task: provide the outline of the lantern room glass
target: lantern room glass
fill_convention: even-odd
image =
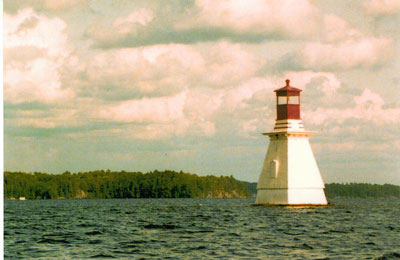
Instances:
[[[287,104],[287,96],[278,96],[278,105],[282,105]]]
[[[299,101],[299,96],[289,96],[288,99],[288,104],[296,104],[296,105],[300,104]]]

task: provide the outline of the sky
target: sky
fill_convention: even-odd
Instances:
[[[287,78],[291,80],[291,85],[302,90],[302,117],[306,130],[318,132],[309,140],[325,182],[359,182],[400,184],[400,25],[400,0],[224,0],[167,1],[79,0],[5,0],[3,15],[4,80],[4,170],[11,171],[61,173],[65,171],[76,172],[102,169],[133,171],[174,170],[206,175],[232,175],[239,180],[258,181],[269,140],[260,133],[272,131],[275,120],[275,100],[273,90],[284,86]]]

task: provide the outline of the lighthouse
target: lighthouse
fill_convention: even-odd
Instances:
[[[290,81],[286,79],[286,86],[275,90],[276,96],[276,120],[273,132],[262,133],[269,137],[270,141],[269,145],[257,186],[257,195],[255,205],[326,205],[327,201],[324,192],[324,183],[322,179],[315,159],[309,141],[309,137],[315,132],[305,131],[300,115],[300,95],[301,89],[290,86]]]

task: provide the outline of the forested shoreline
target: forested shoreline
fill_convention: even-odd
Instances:
[[[216,198],[249,197],[247,186],[243,183],[238,181],[232,177],[223,176],[219,177],[213,176],[199,176],[194,174],[171,171],[155,171],[147,173],[137,172],[116,172],[100,170],[80,173],[74,173],[66,172],[62,174],[58,174],[13,172],[4,172],[4,199],[16,199],[23,198],[31,200],[36,199],[84,199],[127,198]]]
[[[348,197],[371,198],[400,198],[400,186],[389,184],[385,184],[381,185],[377,184],[359,183],[348,183],[344,184],[336,183],[325,184],[325,193],[328,198],[343,197]]]
[[[328,199],[332,198],[343,197],[371,198],[400,198],[400,186],[389,184],[385,184],[381,185],[377,184],[359,183],[332,183],[328,184],[325,184],[325,193]],[[256,196],[257,190],[257,183],[244,182],[248,187],[248,191],[252,196]]]
[[[200,176],[188,173],[171,171],[155,171],[147,173],[137,172],[115,172],[101,170],[97,171],[74,173],[66,172],[62,174],[11,172],[4,172],[4,199],[17,199],[22,198],[31,199],[86,199],[123,198],[227,198],[238,197],[242,198],[256,195],[256,183],[239,181],[230,176],[217,177],[212,175],[206,176]],[[400,186],[388,184],[383,185],[362,183],[333,183],[325,185],[325,192],[328,199],[337,197],[384,198],[400,198]]]

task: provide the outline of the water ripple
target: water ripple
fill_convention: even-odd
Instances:
[[[122,200],[62,200],[40,201],[4,201],[4,247],[5,259],[73,259],[92,258],[105,259],[109,258],[124,259],[322,259],[400,259],[399,247],[400,243],[400,223],[398,219],[400,212],[400,200],[392,199],[373,200],[363,199],[341,199],[334,201],[335,206],[323,208],[317,207],[252,207],[253,199],[126,199]]]

